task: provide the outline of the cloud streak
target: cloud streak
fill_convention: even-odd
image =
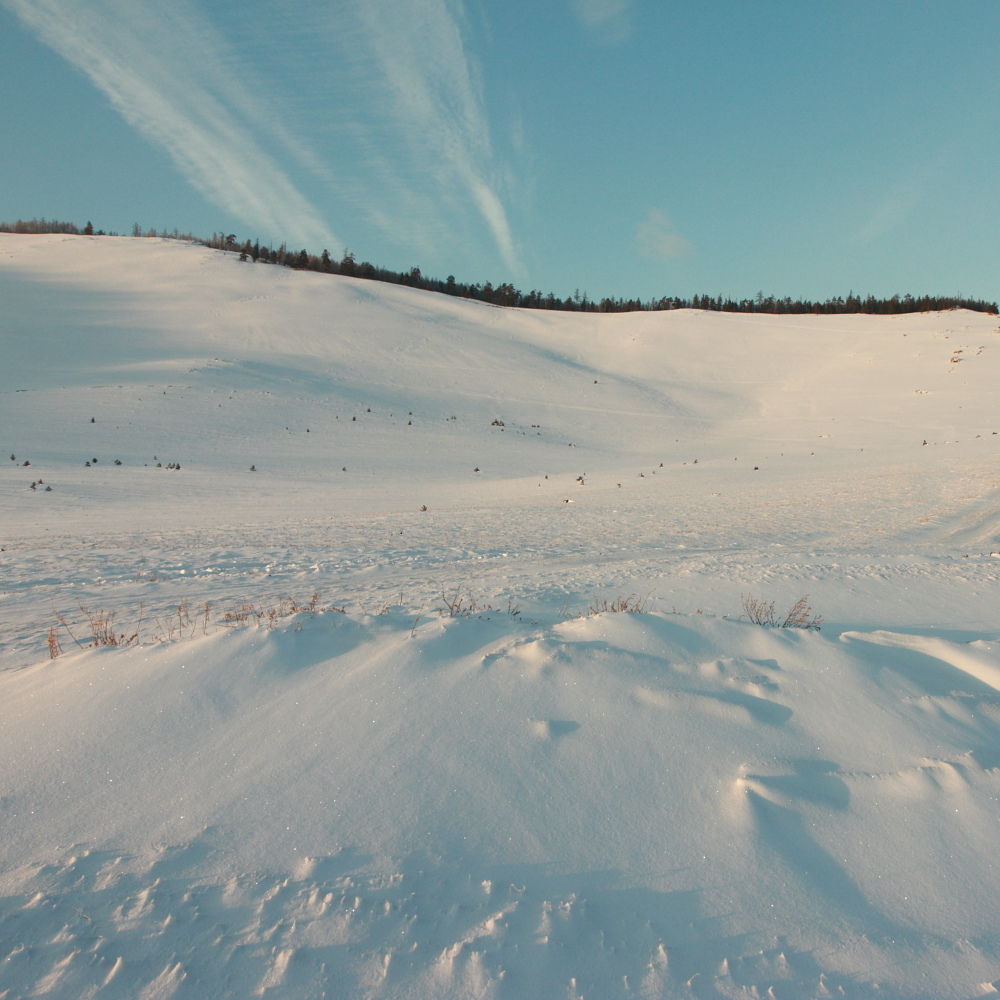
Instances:
[[[315,170],[317,166],[309,151],[261,111],[261,100],[247,91],[232,68],[235,63],[223,39],[188,0],[171,0],[167,4],[144,0],[0,0],[36,36],[84,73],[128,123],[137,129],[145,138],[166,151],[185,178],[211,202],[252,225],[313,247],[338,243],[317,212],[258,138],[264,132],[287,154]]]
[[[482,83],[463,36],[468,30],[462,0],[347,0],[313,9],[285,0],[247,7],[236,29],[210,21],[208,6],[193,0],[0,0],[29,30],[87,76],[125,120],[154,145],[165,150],[183,176],[211,202],[260,231],[312,248],[343,246],[293,180],[295,169],[304,171],[320,182],[309,189],[351,217],[358,213],[397,244],[430,256],[476,254],[492,244],[509,272],[525,273],[504,203],[511,179],[494,152]],[[309,65],[308,85],[302,86],[302,66]],[[255,79],[254,66],[267,76]]]
[[[651,209],[644,220],[636,228],[636,243],[641,254],[652,259],[672,259],[688,256],[692,250],[690,242],[681,234],[674,229],[668,218],[662,211]]]
[[[859,241],[865,244],[874,242],[901,227],[915,215],[943,173],[950,156],[950,148],[944,148],[929,160],[911,167],[903,177],[897,180],[887,195],[874,210],[858,234]]]
[[[433,180],[433,201],[455,205],[460,195],[469,201],[487,227],[506,266],[516,273],[524,271],[501,197],[482,89],[462,39],[463,10],[458,0],[355,0],[354,8],[364,41],[376,66],[395,132],[402,138],[416,181]],[[394,166],[387,165],[387,173],[395,178],[401,197],[420,200]]]
[[[605,37],[611,41],[621,41],[629,33],[630,27],[628,15],[633,0],[571,0],[573,7],[586,27],[603,32]]]

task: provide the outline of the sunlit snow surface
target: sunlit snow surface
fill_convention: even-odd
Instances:
[[[1000,623],[997,618],[1000,541],[1000,326],[996,317],[960,312],[898,317],[737,316],[690,312],[600,316],[506,310],[403,288],[250,264],[204,248],[156,240],[0,235],[0,998],[278,998],[977,997],[1000,991]],[[786,609],[806,593],[822,631],[765,629],[739,618],[748,593]],[[115,629],[139,645],[81,650],[92,635],[82,608],[116,615]],[[588,614],[593,606],[633,595],[649,612]],[[318,591],[317,609],[268,620],[284,598],[304,605]],[[50,628],[64,653],[49,661]]]

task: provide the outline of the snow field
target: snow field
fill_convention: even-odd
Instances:
[[[1000,539],[994,387],[1000,374],[997,318],[961,312],[903,317],[748,317],[690,313],[607,316],[514,312],[390,286],[239,263],[234,256],[159,240],[0,236],[0,869],[0,997],[766,997],[966,998],[1000,992],[995,840],[1000,811],[1000,636],[996,616]],[[822,632],[763,629],[738,618],[747,592],[786,607],[803,594],[824,621]],[[89,638],[81,604],[141,633],[137,646],[78,650],[55,615]],[[230,628],[223,614],[317,593],[321,610]],[[645,598],[650,614],[587,614],[594,599]],[[459,594],[481,610],[449,617],[445,600]],[[50,662],[46,639],[53,624],[65,652]]]

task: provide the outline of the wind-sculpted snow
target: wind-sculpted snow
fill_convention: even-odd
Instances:
[[[996,620],[1000,543],[994,388],[1000,375],[996,318],[959,312],[902,317],[735,317],[694,313],[587,316],[509,311],[406,289],[239,263],[234,256],[158,240],[0,236],[0,256],[0,990],[0,998],[540,998],[968,998],[1000,992],[1000,880],[994,854],[1000,819],[1000,634]],[[740,617],[748,594],[786,610],[805,594],[822,630],[763,628]],[[111,614],[124,646],[93,648],[93,619]]]
[[[890,666],[852,650],[861,637],[781,632],[702,616],[610,614],[551,623],[511,622],[505,613],[418,622],[395,611],[371,620],[325,613],[273,631],[253,629],[145,649],[93,650],[5,676],[5,731],[4,970],[23,994],[133,996],[153,984],[170,996],[243,995],[272,988],[287,996],[566,996],[664,996],[837,995],[960,996],[956,984],[993,976],[1000,950],[993,922],[998,881],[976,856],[995,836],[1000,781],[1000,702],[994,689],[953,665],[965,648],[939,639],[908,642]],[[1000,653],[991,643],[971,653],[984,669],[997,670]],[[927,844],[947,863],[928,865]]]

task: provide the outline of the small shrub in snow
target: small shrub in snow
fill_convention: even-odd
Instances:
[[[185,602],[177,606],[176,617],[172,615],[162,620],[156,618],[156,627],[151,638],[156,641],[171,641],[175,638],[193,638],[200,623],[203,635],[207,635],[210,621],[210,603],[206,602],[204,606],[204,613],[198,612],[198,618],[191,618],[189,603]]]
[[[489,603],[481,604],[469,595],[463,595],[462,590],[458,589],[450,599],[444,591],[441,596],[445,607],[435,609],[440,616],[467,618],[487,612],[502,612],[515,619],[520,613],[519,605],[508,598],[506,609],[496,607]]]
[[[648,595],[642,598],[635,594],[631,594],[627,596],[619,596],[611,601],[594,597],[587,609],[586,614],[591,616],[607,612],[647,613],[650,609],[650,604]]]
[[[743,615],[754,624],[769,627],[777,627],[777,618],[774,601],[766,602],[761,599],[756,598],[751,594],[741,595]]]
[[[819,631],[823,618],[813,614],[811,607],[807,603],[808,595],[798,598],[782,621],[776,612],[774,601],[769,602],[756,598],[751,594],[741,595],[743,616],[753,623],[765,627],[795,628]]]
[[[103,610],[92,612],[81,604],[79,609],[87,619],[91,634],[91,642],[85,645],[78,640],[63,616],[57,614],[56,618],[77,645],[82,648],[112,646],[130,646],[138,643],[142,616],[142,605],[140,604],[138,621],[135,627],[120,631],[116,623],[116,611],[107,612]],[[53,633],[50,629],[49,651],[53,659]]]
[[[343,613],[344,609],[332,606],[325,608],[319,605],[319,592],[314,592],[308,602],[299,602],[290,597],[281,598],[277,605],[265,608],[258,608],[252,602],[244,601],[223,613],[222,624],[228,627],[241,626],[253,624],[274,630],[281,619],[304,613],[314,616],[325,611],[337,611]],[[208,613],[206,604],[205,631],[207,635]]]
[[[819,616],[814,615],[807,603],[808,594],[798,599],[789,611],[781,627],[786,628],[799,628],[819,631],[823,619]]]
[[[138,642],[142,608],[140,604],[140,619],[134,630],[129,629],[121,633],[116,626],[116,611],[108,612],[100,611],[93,613],[81,605],[81,610],[87,618],[90,626],[94,646],[109,646],[132,645]]]
[[[314,592],[308,601],[299,601],[290,597],[282,597],[276,605],[259,607],[248,601],[241,602],[212,621],[212,605],[208,602],[192,611],[188,603],[178,605],[174,614],[154,619],[154,624],[144,640],[142,632],[143,604],[139,604],[139,613],[135,626],[122,631],[116,624],[117,611],[91,612],[81,604],[80,610],[86,618],[91,632],[91,641],[86,643],[79,640],[64,616],[56,613],[58,623],[81,649],[105,646],[132,646],[147,641],[163,642],[194,638],[198,633],[208,635],[211,627],[258,626],[275,629],[281,620],[300,614],[314,616],[331,611],[346,613],[345,607],[320,605],[319,592]],[[54,625],[49,631],[47,642],[51,659],[63,653]],[[148,579],[154,582],[157,575],[153,574]],[[135,580],[144,579],[138,573]]]

